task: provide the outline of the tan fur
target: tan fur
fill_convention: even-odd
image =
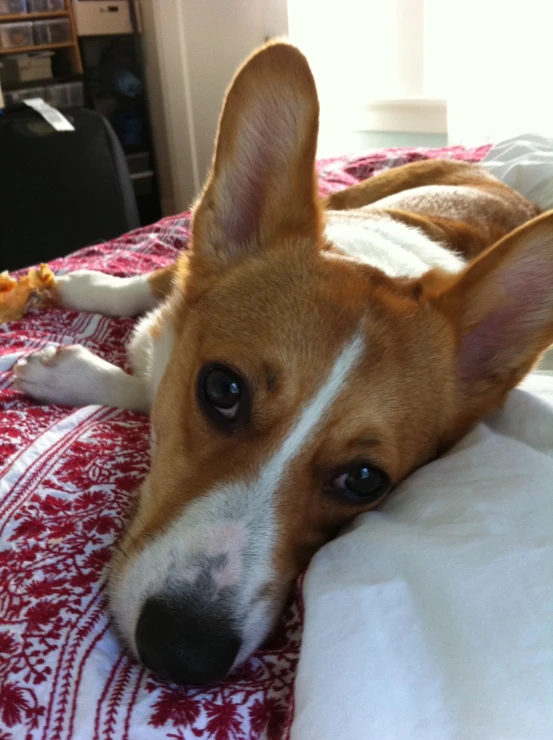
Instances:
[[[158,270],[148,275],[148,281],[150,285],[150,289],[152,294],[155,298],[162,299],[168,295],[172,289],[178,272],[179,265],[182,261],[181,259],[173,264]]]

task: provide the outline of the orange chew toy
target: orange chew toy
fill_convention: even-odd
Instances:
[[[31,268],[28,273],[17,280],[11,277],[8,272],[0,273],[0,322],[5,322],[22,318],[29,306],[44,307],[52,302],[47,291],[53,287],[56,281],[54,275],[47,264],[41,264],[39,268]]]

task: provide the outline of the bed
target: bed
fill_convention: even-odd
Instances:
[[[164,683],[127,657],[111,632],[106,609],[105,577],[114,542],[122,527],[134,493],[148,468],[148,420],[129,412],[94,406],[79,409],[36,405],[11,387],[11,366],[19,358],[48,344],[80,343],[114,363],[125,366],[125,349],[134,321],[64,310],[37,311],[0,329],[0,740],[80,738],[110,740],[171,739],[349,738],[545,738],[553,725],[551,656],[540,651],[548,642],[537,621],[551,619],[551,595],[542,579],[535,578],[535,601],[528,605],[533,629],[523,635],[527,655],[540,649],[539,677],[521,677],[520,722],[510,725],[510,734],[488,734],[486,712],[498,712],[497,682],[505,684],[504,705],[517,701],[517,693],[505,675],[488,675],[493,666],[483,658],[481,665],[455,668],[458,657],[432,654],[431,645],[447,651],[456,638],[452,616],[425,620],[416,616],[440,610],[440,590],[430,594],[415,571],[419,565],[428,572],[461,531],[470,532],[474,547],[468,555],[461,542],[451,555],[452,581],[464,573],[456,558],[472,557],[480,577],[485,578],[474,532],[464,507],[457,507],[458,520],[420,544],[441,505],[436,503],[445,473],[439,467],[417,481],[425,494],[409,506],[396,496],[384,511],[364,516],[344,537],[324,548],[298,583],[292,601],[270,641],[224,684],[187,690]],[[484,459],[506,464],[530,445],[535,452],[535,486],[548,474],[553,486],[553,415],[547,416],[553,393],[545,372],[527,390],[514,391],[514,416],[500,414],[473,433],[446,459],[459,469],[472,464],[471,450],[482,442]],[[119,275],[141,274],[169,264],[188,243],[190,219],[185,213],[50,263],[55,272],[87,268]],[[355,183],[386,168],[433,156],[479,161],[489,147],[436,149],[393,149],[319,162],[321,192],[327,193]],[[400,531],[405,544],[396,559],[404,561],[413,547],[423,552],[403,586],[395,570],[378,566],[387,537]],[[521,526],[535,545],[533,568],[551,567],[551,541],[543,529],[533,529],[536,510],[527,501],[520,509]],[[351,575],[351,562],[365,546],[362,584]],[[516,421],[527,396],[536,428]],[[475,584],[466,582],[451,603],[475,593]],[[486,504],[486,522],[501,502],[499,493]],[[469,610],[497,608],[492,595]],[[513,579],[527,573],[513,553]],[[469,627],[460,638],[462,650],[471,649]],[[474,670],[488,673],[486,679],[469,686]],[[358,541],[368,520],[376,535]],[[496,584],[487,584],[497,595],[504,586],[503,574]],[[498,444],[512,429],[507,452]],[[457,696],[457,706],[439,700],[451,694]],[[498,569],[510,549],[497,551]],[[368,632],[358,629],[363,618],[372,624]],[[536,501],[543,502],[548,492],[541,486]],[[513,671],[522,663],[513,655]],[[511,534],[506,524],[502,538]]]

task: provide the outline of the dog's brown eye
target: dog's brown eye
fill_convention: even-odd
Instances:
[[[378,499],[384,495],[390,487],[390,480],[387,474],[381,470],[369,464],[361,464],[346,471],[332,480],[330,484],[331,489],[342,494],[351,501],[358,503],[369,503]]]
[[[221,366],[215,366],[204,370],[202,386],[203,395],[209,406],[226,419],[231,420],[235,419],[239,411],[242,393],[240,378],[231,369]]]
[[[238,407],[241,393],[239,381],[235,374],[226,369],[219,368],[215,368],[206,374],[204,385],[205,396],[209,403],[228,418],[232,415],[231,412]]]

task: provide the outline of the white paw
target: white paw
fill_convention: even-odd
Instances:
[[[75,310],[98,313],[108,316],[132,316],[147,310],[155,305],[155,300],[151,293],[147,277],[142,275],[126,278],[121,278],[95,271],[87,270],[80,270],[57,278],[55,291],[58,302],[64,306]]]
[[[114,406],[145,414],[149,412],[149,393],[145,380],[128,375],[121,369],[100,358],[84,347],[77,345],[58,347],[51,345],[20,360],[13,367],[14,387],[23,391],[33,398],[41,402],[75,406],[96,405]]]
[[[59,347],[51,345],[20,360],[13,366],[14,386],[23,391],[33,398],[42,402],[79,406],[93,403],[98,389],[101,385],[103,373],[102,366],[103,361],[85,348],[78,345]]]

